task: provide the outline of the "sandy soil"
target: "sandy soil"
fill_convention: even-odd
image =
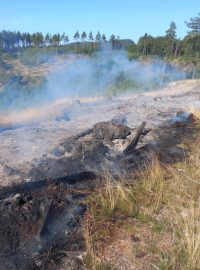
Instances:
[[[53,71],[58,70],[58,67],[63,65],[64,63],[66,66],[66,57],[67,59],[67,63],[69,64],[73,62],[76,58],[74,55],[68,55],[67,57],[61,56],[63,57],[58,56],[54,59],[56,60],[49,63],[40,64],[34,67],[30,67],[22,63],[19,59],[15,60],[5,60],[5,64],[6,63],[12,66],[12,67],[11,71],[15,73],[15,74],[19,74],[25,77],[27,77],[31,78],[44,76]]]
[[[172,82],[168,87],[158,91],[141,94],[131,94],[121,97],[110,99],[106,99],[102,97],[86,98],[77,100],[61,99],[54,102],[38,108],[31,108],[25,111],[0,117],[0,185],[2,186],[10,183],[14,181],[13,177],[9,177],[8,173],[5,168],[8,166],[12,168],[20,168],[28,162],[31,162],[41,156],[50,153],[53,148],[62,140],[93,126],[96,122],[108,121],[117,116],[121,116],[126,117],[127,125],[131,127],[138,127],[144,119],[147,123],[147,127],[152,128],[159,125],[164,125],[168,122],[173,120],[177,111],[182,110],[187,111],[191,104],[200,109],[200,81],[195,80]]]

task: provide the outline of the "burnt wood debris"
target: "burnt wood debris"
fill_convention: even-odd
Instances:
[[[33,173],[35,178],[28,182],[24,182],[0,189],[0,258],[1,262],[0,269],[4,270],[51,269],[56,269],[65,257],[65,269],[84,269],[77,257],[85,251],[80,222],[87,208],[85,198],[103,178],[103,171],[105,164],[115,178],[120,173],[127,173],[129,169],[137,169],[137,165],[141,166],[150,160],[156,155],[165,162],[172,162],[183,157],[184,153],[175,146],[181,142],[183,134],[189,134],[194,120],[190,114],[184,120],[186,124],[182,125],[178,122],[154,130],[146,128],[146,122],[142,122],[138,128],[130,128],[124,123],[123,119],[97,123],[94,127],[61,142],[53,151],[56,160],[39,158],[38,167],[22,175],[23,179]],[[181,112],[176,115],[180,118]],[[116,176],[114,170],[118,170]]]

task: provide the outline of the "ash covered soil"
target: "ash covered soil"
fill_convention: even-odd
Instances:
[[[105,163],[117,170],[119,166],[119,162],[113,159],[113,156],[119,156],[123,150],[126,137],[130,140],[131,136],[142,122],[146,122],[145,130],[148,134],[144,137],[143,144],[147,141],[155,140],[154,133],[156,127],[168,125],[171,122],[176,121],[176,115],[177,111],[183,111],[187,112],[190,106],[200,107],[200,82],[197,80],[188,80],[175,82],[159,91],[108,99],[101,97],[91,98],[83,98],[78,100],[60,99],[53,103],[37,108],[31,108],[21,112],[8,115],[4,118],[0,117],[0,185],[1,187],[23,182],[48,178],[54,178],[79,173],[86,171],[99,171],[101,167],[105,166]],[[112,120],[116,123],[127,126],[121,133],[112,138],[105,138],[96,134],[90,130],[95,124]],[[96,130],[103,128],[97,126]]]
[[[65,269],[85,269],[81,256],[85,249],[81,226],[81,220],[87,208],[85,200],[88,194],[100,180],[105,166],[113,173],[117,172],[123,173],[133,169],[152,158],[154,154],[159,154],[160,159],[169,162],[179,160],[185,156],[184,151],[178,146],[182,141],[182,136],[190,136],[193,121],[192,116],[188,113],[190,105],[200,108],[200,81],[194,80],[173,83],[161,91],[121,97],[108,100],[103,98],[92,98],[77,100],[59,100],[42,108],[32,108],[26,111],[9,115],[5,118],[1,118],[0,133],[0,178],[1,182],[0,197],[0,270]]]

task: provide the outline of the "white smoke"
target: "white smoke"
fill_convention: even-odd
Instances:
[[[135,61],[130,61],[126,52],[124,51],[119,51],[115,52],[109,50],[107,51],[99,52],[93,57],[83,57],[79,58],[70,64],[67,62],[61,65],[57,71],[51,73],[46,77],[47,81],[45,85],[45,94],[48,98],[53,99],[66,96],[69,97],[75,97],[107,95],[109,88],[113,87],[115,91],[115,95],[124,91],[128,91],[137,93],[137,91],[148,91],[157,88],[159,89],[162,83],[163,77],[163,68],[164,64],[162,60],[157,59],[157,60],[144,62],[133,60]],[[184,78],[184,73],[170,65],[165,65],[164,82],[167,83],[171,81]]]
[[[27,89],[15,84],[10,86],[9,85],[5,87],[6,91],[0,92],[0,117],[14,111],[19,111],[36,107],[47,106],[49,102],[51,103],[58,99],[65,98],[97,97],[101,96],[106,97],[110,97],[127,93],[137,93],[139,92],[160,89],[162,84],[170,82],[178,79],[179,80],[184,78],[184,73],[178,69],[166,63],[159,59],[146,61],[134,60],[130,61],[126,52],[124,51],[119,51],[106,50],[96,53],[93,57],[85,56],[69,55],[65,60],[58,58],[57,62],[53,64],[54,66],[54,70],[48,73],[44,79],[44,83],[38,86],[37,89]],[[46,64],[51,65],[51,63]]]

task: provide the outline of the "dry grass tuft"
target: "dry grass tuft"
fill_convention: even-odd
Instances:
[[[89,197],[89,201],[90,209],[92,212],[94,217],[98,219],[110,219],[115,218],[115,214],[125,216],[132,216],[136,215],[137,211],[137,206],[136,206],[134,194],[132,189],[132,185],[128,184],[126,180],[122,178],[115,181],[108,172],[104,177],[102,184],[102,186],[98,188],[96,192]]]
[[[190,154],[187,160],[179,164],[171,165],[160,164],[157,160],[142,174],[142,187],[143,187],[147,198],[151,203],[151,207],[148,207],[148,211],[146,211],[149,215],[153,216],[155,212],[160,216],[169,222],[172,234],[173,244],[173,254],[168,256],[167,267],[166,269],[180,269],[195,270],[200,269],[200,150],[200,142],[198,139],[194,144],[194,146],[190,146],[191,150]],[[162,213],[163,209],[165,214]]]
[[[190,105],[188,108],[188,111],[194,115],[196,117],[194,118],[200,119],[200,112],[199,108],[195,107],[194,105]]]
[[[133,194],[131,186],[130,186],[124,182],[124,180],[117,181],[113,181],[110,177],[107,177],[105,185],[97,197],[97,202],[98,206],[102,209],[102,212],[103,216],[112,217],[113,215],[116,211],[120,211],[121,213],[126,215],[131,216],[135,215],[136,211],[135,201],[134,194]]]
[[[133,224],[140,227],[147,228],[151,228],[152,232],[151,239],[156,241],[156,235],[159,235],[161,241],[165,242],[165,234],[168,239],[168,247],[164,251],[161,244],[159,249],[159,244],[149,249],[145,241],[137,243],[138,250],[139,248],[150,251],[148,267],[145,259],[145,269],[152,269],[152,264],[155,269],[166,270],[200,270],[200,140],[186,142],[185,148],[189,150],[189,154],[185,161],[171,165],[162,164],[158,160],[154,160],[148,167],[137,175],[138,181],[133,181],[124,179],[114,180],[108,174],[105,178],[104,185],[89,197],[89,208],[87,220],[89,221],[88,231],[85,236],[87,249],[93,269],[99,269],[97,262],[101,256],[99,247],[103,243],[108,245],[112,236],[113,227],[120,227],[119,220],[132,217]],[[101,268],[104,269],[113,269],[111,268]]]
[[[180,233],[180,239],[181,243],[180,243],[184,251],[187,261],[185,267],[187,269],[200,269],[200,199],[196,202],[192,199],[188,199],[186,207],[181,206],[180,212],[176,211],[174,215],[178,229]]]
[[[88,268],[86,269],[97,270],[111,270],[113,269],[111,265],[112,264],[106,263],[104,262],[99,259],[95,251],[95,247],[94,242],[93,235],[91,234],[90,225],[91,224],[87,223],[84,229],[84,234],[86,249],[86,255],[84,258],[84,265]]]
[[[147,195],[148,200],[152,207],[154,211],[155,213],[163,203],[165,196],[166,187],[167,183],[166,184],[163,168],[159,162],[158,160],[155,160],[149,167],[146,171],[141,173],[142,181],[142,189]]]
[[[90,224],[86,223],[84,229],[84,234],[86,250],[86,255],[84,259],[84,262],[85,264],[89,269],[96,270],[98,264],[97,261],[96,255],[94,249],[94,247],[92,237],[90,230],[89,225]]]

